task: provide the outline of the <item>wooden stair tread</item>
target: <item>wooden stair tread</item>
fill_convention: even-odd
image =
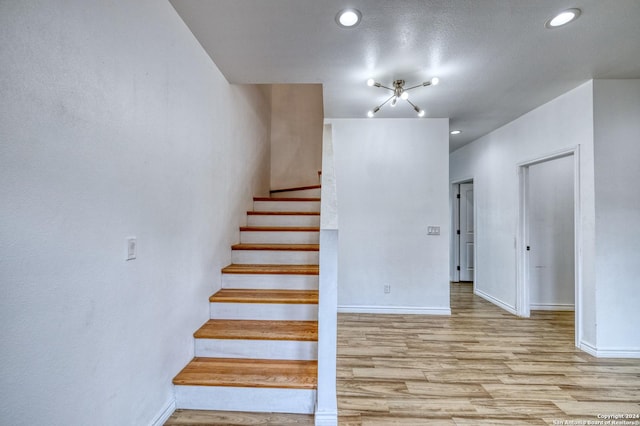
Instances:
[[[288,264],[284,265],[247,264],[232,264],[222,269],[222,273],[229,274],[273,274],[296,275],[319,275],[319,265],[292,265]]]
[[[267,303],[290,304],[318,304],[318,290],[290,290],[268,289],[221,289],[209,298],[210,302],[227,303]]]
[[[321,184],[304,186],[297,187],[283,188],[279,189],[271,190],[270,191],[271,194],[278,193],[309,190],[316,189],[321,189]]]
[[[253,340],[273,340],[306,341],[310,342],[317,341],[318,335],[318,326],[317,321],[289,321],[245,320],[217,320],[208,320],[199,330],[194,333],[194,338],[211,339],[230,339]]]
[[[266,226],[242,226],[239,231],[260,232],[319,232],[319,227],[292,227],[280,226],[276,227]]]
[[[261,243],[240,243],[232,246],[232,250],[256,250],[261,251],[265,250],[274,251],[319,251],[319,244],[283,244]]]
[[[272,197],[254,197],[254,201],[263,201],[290,202],[319,202],[321,199],[318,197],[311,197],[307,198],[301,197],[276,198]]]
[[[321,212],[301,212],[279,211],[248,211],[246,215],[270,215],[295,216],[299,215],[310,216],[319,216]]]
[[[256,388],[317,389],[317,361],[281,360],[240,359],[226,358],[209,358],[195,357],[173,380],[174,385],[203,386],[247,387]]]

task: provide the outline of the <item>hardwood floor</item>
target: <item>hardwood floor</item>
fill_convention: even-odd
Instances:
[[[598,359],[574,348],[573,312],[536,312],[528,319],[518,318],[473,295],[470,284],[451,284],[452,316],[340,314],[338,330],[338,393],[339,425],[344,426],[378,425],[510,425],[607,424],[599,415],[640,416],[640,360]],[[178,410],[165,425],[313,425],[313,416],[234,413],[211,413]],[[617,424],[640,425],[640,418],[620,417]]]

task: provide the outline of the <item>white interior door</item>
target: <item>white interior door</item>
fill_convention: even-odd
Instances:
[[[529,166],[528,179],[529,188],[528,195],[528,238],[530,310],[570,310],[574,308],[574,179],[574,160],[572,155]]]
[[[459,246],[460,254],[460,281],[474,281],[474,245],[473,190],[473,183],[460,184],[460,221],[459,225],[460,233],[460,242]]]

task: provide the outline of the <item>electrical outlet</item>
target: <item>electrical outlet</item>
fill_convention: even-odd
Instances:
[[[127,261],[136,259],[137,251],[137,241],[136,237],[130,237],[128,238],[127,239],[127,255],[126,259]]]
[[[390,284],[385,284],[383,288],[385,294],[389,294],[391,290],[391,288]]]
[[[440,235],[440,226],[428,226],[427,232],[428,230],[428,235]]]

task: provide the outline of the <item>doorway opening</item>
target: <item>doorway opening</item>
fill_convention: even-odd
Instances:
[[[576,344],[578,343],[580,310],[579,300],[580,284],[578,264],[579,244],[578,226],[579,214],[579,158],[578,148],[573,148],[518,165],[519,185],[519,213],[517,247],[517,260],[516,314],[523,317],[529,317],[532,310],[575,311],[574,317]]]
[[[452,183],[452,249],[451,282],[464,282],[475,283],[475,219],[474,196],[474,186],[473,179],[468,179]]]

